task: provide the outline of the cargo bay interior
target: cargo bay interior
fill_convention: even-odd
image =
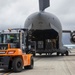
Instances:
[[[59,39],[58,32],[53,29],[48,29],[50,30],[46,29],[48,30],[31,30],[30,29],[28,38],[34,43],[36,44],[32,44],[34,45],[31,47],[36,48],[36,52],[39,53],[52,52],[54,52],[51,50],[56,49],[60,48],[59,47]]]

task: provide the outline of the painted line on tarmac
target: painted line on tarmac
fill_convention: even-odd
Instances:
[[[8,72],[3,74],[1,75],[10,75],[11,73],[12,72]]]
[[[2,75],[9,75],[11,73],[9,72],[5,73]]]
[[[1,74],[0,75],[8,75],[12,73],[13,72],[0,72]]]

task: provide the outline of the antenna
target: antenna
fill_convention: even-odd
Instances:
[[[39,9],[40,11],[44,11],[46,8],[50,6],[50,4],[49,0],[39,0]]]

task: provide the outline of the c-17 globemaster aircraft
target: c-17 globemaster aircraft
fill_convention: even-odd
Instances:
[[[50,13],[44,11],[46,8],[50,6],[49,1],[50,0],[39,0],[39,12],[36,12],[32,14],[26,19],[24,27],[28,29],[29,29],[28,36],[27,38],[29,39],[26,41],[30,40],[32,44],[32,46],[31,46],[34,52],[33,51],[34,56],[37,52],[38,53],[41,55],[43,53],[47,53],[45,54],[49,53],[52,54],[53,53],[57,53],[57,56],[59,56],[59,54],[64,55],[64,54],[68,55],[68,48],[63,46],[62,39],[62,27],[60,22],[58,18],[54,15]]]

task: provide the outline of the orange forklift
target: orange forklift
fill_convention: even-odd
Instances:
[[[32,69],[34,65],[33,55],[28,51],[29,49],[28,50],[28,45],[25,43],[27,43],[26,39],[28,30],[26,29],[21,29],[17,28],[19,29],[9,29],[6,31],[2,30],[4,31],[0,32],[0,69],[6,69],[4,70],[10,69],[16,72],[21,72],[23,68],[27,69],[29,69],[27,68]]]

